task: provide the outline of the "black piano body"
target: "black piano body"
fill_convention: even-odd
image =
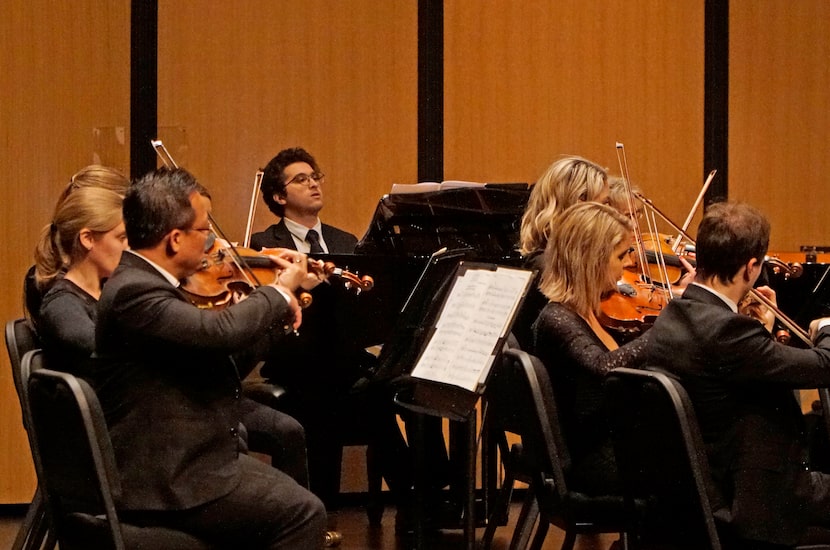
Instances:
[[[339,302],[332,309],[340,339],[346,336],[358,348],[382,345],[371,380],[399,389],[411,387],[413,380],[408,377],[424,345],[450,285],[458,262],[462,260],[520,266],[522,261],[518,248],[521,220],[529,195],[528,184],[489,185],[451,189],[425,193],[390,194],[381,198],[369,227],[353,254],[319,256],[354,273],[373,276],[374,288],[361,294],[337,293]],[[469,449],[465,434],[468,428],[461,423],[450,423],[450,460],[448,473],[450,482],[448,515],[436,518],[441,527],[456,528],[462,526],[462,515],[457,504],[465,499],[461,489],[467,481],[464,465]],[[482,455],[483,488],[481,498],[476,501],[476,517],[487,518],[486,508],[495,490],[495,448],[483,441],[488,451]],[[431,474],[443,468],[436,466]]]
[[[788,317],[804,330],[808,330],[810,322],[816,318],[830,316],[830,256],[824,248],[816,252],[816,247],[803,247],[800,253],[769,253],[769,257],[779,260],[790,266],[789,270],[776,267],[773,262],[767,262],[765,271],[766,283],[775,290],[778,308]],[[802,345],[796,338],[792,338],[791,343],[795,345]]]
[[[521,258],[517,249],[521,219],[529,195],[528,184],[485,184],[479,187],[467,187],[423,193],[389,194],[380,199],[369,227],[357,246],[354,254],[326,254],[319,257],[359,275],[370,275],[375,281],[374,288],[357,296],[340,293],[342,301],[333,308],[339,332],[345,332],[361,349],[382,344],[381,367],[389,372],[403,372],[413,364],[402,364],[402,357],[393,357],[389,344],[415,348],[424,342],[412,336],[421,327],[428,324],[431,306],[440,303],[443,282],[459,259],[520,266]],[[432,259],[435,253],[443,250],[443,254]],[[408,305],[406,316],[402,310]]]

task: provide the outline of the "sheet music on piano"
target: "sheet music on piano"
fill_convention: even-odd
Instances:
[[[453,285],[445,301],[428,342],[411,373],[413,377],[456,386],[475,393],[485,381],[498,352],[499,343],[506,337],[516,313],[533,279],[534,271],[493,265],[462,263]]]
[[[471,187],[474,188],[484,188],[485,183],[467,181],[453,180],[446,180],[442,182],[423,182],[411,184],[404,184],[394,183],[389,194],[408,194],[415,193],[432,192],[450,189],[465,188]]]

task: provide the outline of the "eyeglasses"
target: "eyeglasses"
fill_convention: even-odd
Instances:
[[[300,173],[296,175],[287,182],[286,186],[290,184],[296,184],[308,187],[310,186],[312,181],[313,181],[319,185],[323,185],[325,178],[325,174],[318,172],[314,172],[310,174]]]
[[[194,231],[203,232],[206,237],[205,247],[204,248],[205,252],[209,251],[212,247],[216,239],[216,236],[211,226],[206,228],[186,228],[182,230],[186,232]]]

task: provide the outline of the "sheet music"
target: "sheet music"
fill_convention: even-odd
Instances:
[[[493,361],[499,339],[506,335],[509,325],[532,277],[532,271],[502,267],[495,269],[468,269],[457,277],[436,324],[434,332],[412,372],[411,376],[459,386],[473,392],[485,378]]]
[[[455,180],[446,180],[442,182],[423,182],[411,184],[404,184],[394,183],[390,192],[392,194],[420,193],[437,191],[449,189],[472,187],[482,187],[486,184],[479,182],[475,182]]]

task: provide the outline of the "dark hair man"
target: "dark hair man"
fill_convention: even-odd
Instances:
[[[713,509],[726,509],[735,535],[743,540],[792,546],[803,536],[807,525],[830,525],[830,475],[809,471],[804,433],[804,420],[792,390],[830,385],[830,319],[815,320],[810,326],[815,348],[800,349],[775,342],[765,324],[738,312],[738,303],[753,287],[760,274],[769,242],[770,224],[754,207],[739,203],[720,203],[709,207],[698,229],[696,278],[681,297],[670,302],[649,332],[648,363],[677,375],[691,397],[697,415],[720,502],[713,502]],[[756,290],[774,301],[775,293],[766,286]]]
[[[354,341],[344,312],[351,310],[349,301],[361,299],[334,282],[320,285],[313,291],[313,303],[303,314],[303,329],[280,349],[279,354],[261,369],[262,375],[287,388],[284,410],[299,420],[306,432],[311,490],[323,500],[330,511],[336,507],[339,490],[343,441],[358,432],[360,439],[369,439],[374,455],[378,456],[382,474],[401,504],[411,486],[411,463],[407,447],[396,421],[391,395],[388,389],[366,383],[366,376],[376,360]],[[252,236],[251,247],[258,250],[264,247],[285,247],[315,255],[353,252],[357,241],[354,235],[320,222],[319,213],[323,206],[323,189],[326,181],[315,159],[304,149],[298,147],[281,150],[266,166],[261,186],[262,196],[272,213],[281,217],[279,222]]]
[[[133,184],[124,199],[124,218],[130,247],[102,291],[96,334],[96,353],[100,360],[92,378],[103,405],[124,490],[118,506],[123,518],[140,525],[163,525],[194,534],[208,542],[225,547],[284,549],[321,549],[326,519],[323,503],[287,475],[252,457],[240,453],[240,378],[283,332],[285,323],[299,325],[299,307],[292,293],[302,284],[309,286],[304,254],[284,250],[270,257],[283,270],[277,283],[256,288],[248,298],[221,311],[196,308],[177,286],[200,267],[211,239],[210,199],[205,189],[185,170],[156,170]]]
[[[257,250],[263,247],[275,247],[294,248],[302,252],[313,253],[352,253],[358,239],[353,235],[329,225],[322,224],[318,216],[323,206],[323,188],[325,177],[314,158],[304,149],[298,147],[282,150],[266,165],[261,186],[262,195],[271,212],[282,218],[279,223],[272,225],[263,232],[252,235],[251,247]]]

